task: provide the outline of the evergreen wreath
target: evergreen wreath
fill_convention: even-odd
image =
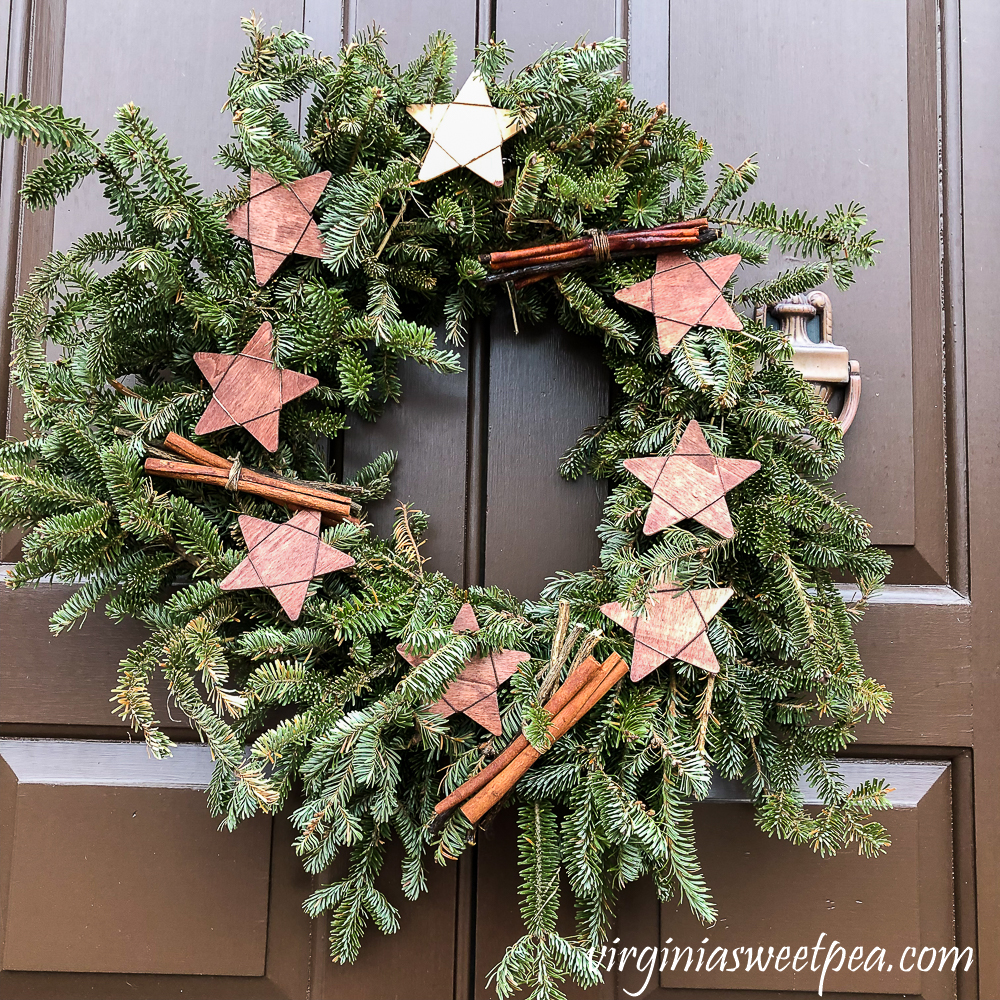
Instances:
[[[324,872],[341,849],[349,851],[348,873],[305,901],[309,915],[329,912],[331,956],[352,962],[369,921],[391,934],[399,914],[375,885],[390,836],[403,842],[402,890],[412,899],[425,890],[428,857],[443,865],[464,851],[476,833],[459,811],[436,830],[433,804],[486,764],[519,732],[543,746],[548,719],[538,693],[563,600],[584,628],[604,630],[597,651],[631,656],[631,637],[598,612],[610,600],[638,610],[650,589],[670,578],[686,587],[731,586],[736,594],[707,630],[722,667],[716,678],[680,661],[615,688],[516,785],[524,934],[492,972],[501,998],[526,985],[534,997],[557,997],[567,975],[584,985],[600,979],[588,952],[606,933],[620,887],[648,873],[661,897],[680,896],[704,922],[716,915],[697,860],[690,803],[707,796],[714,771],[746,784],[763,831],[829,854],[849,844],[872,856],[889,844],[871,811],[888,807],[884,781],[847,788],[834,762],[860,720],[885,717],[891,695],[863,672],[851,629],[864,604],[845,606],[832,573],[847,574],[866,598],[883,580],[890,560],[869,544],[868,525],[828,485],[843,455],[841,429],[794,368],[781,334],[746,316],[743,332],[697,327],[667,356],[659,354],[651,315],[614,302],[613,292],[653,274],[648,258],[591,266],[510,293],[483,286],[479,253],[705,214],[724,234],[694,258],[736,253],[760,266],[774,247],[806,262],[730,296],[735,306],[753,307],[833,280],[844,289],[877,252],[860,206],[837,207],[822,218],[742,201],[757,175],[753,160],[722,168],[714,188],[704,178],[712,147],[682,121],[637,99],[617,72],[626,50],[621,39],[554,49],[504,81],[511,54],[503,42],[480,45],[474,60],[496,106],[537,113],[530,127],[504,144],[505,182],[497,189],[462,169],[414,186],[428,135],[405,111],[410,103],[451,101],[455,45],[443,32],[432,36],[419,59],[401,69],[388,64],[380,30],[363,32],[335,58],[310,53],[304,34],[269,31],[253,18],[242,23],[249,40],[228,89],[235,134],[217,160],[245,179],[228,191],[206,197],[137,106],[125,105],[103,143],[78,120],[11,95],[0,102],[2,133],[54,148],[23,185],[28,209],[51,207],[86,177],[96,174],[117,224],[46,258],[13,308],[16,380],[26,402],[29,436],[0,448],[0,527],[28,529],[10,587],[52,580],[83,583],[51,619],[52,631],[66,631],[103,603],[111,619],[138,618],[151,634],[121,662],[115,709],[159,758],[171,750],[150,703],[149,680],[162,670],[172,699],[215,755],[208,804],[230,829],[259,810],[291,809],[298,853],[309,872]],[[277,364],[318,376],[321,386],[283,408],[281,446],[272,456],[239,427],[212,435],[206,443],[264,471],[329,484],[332,476],[318,444],[399,397],[398,362],[408,358],[443,372],[459,371],[458,354],[438,346],[434,326],[459,343],[473,317],[513,305],[519,316],[601,339],[616,389],[612,412],[565,454],[561,474],[609,479],[599,568],[554,576],[534,602],[486,586],[463,589],[426,566],[419,542],[427,517],[401,505],[391,539],[345,520],[321,536],[355,558],[354,570],[314,580],[300,624],[291,624],[265,590],[222,592],[218,583],[246,554],[236,516],[277,517],[275,505],[209,485],[146,477],[141,461],[169,430],[188,435],[211,395],[191,357],[198,351],[238,352],[262,321],[273,323]],[[624,458],[670,452],[695,417],[715,454],[757,459],[762,469],[728,495],[737,536],[725,540],[690,520],[647,539],[640,530],[650,491],[622,468]],[[249,246],[229,233],[224,216],[247,197],[251,167],[286,183],[325,169],[333,174],[315,212],[327,251],[325,260],[290,259],[266,287],[256,287]],[[428,709],[473,653],[506,646],[534,656],[500,691],[503,740],[458,714],[447,720]],[[361,506],[388,494],[394,455],[383,454],[340,488]],[[555,929],[562,876],[577,904],[574,936]],[[473,636],[449,630],[462,602],[471,602],[482,629]],[[280,109],[302,96],[309,101],[301,136]],[[800,775],[820,791],[822,809],[804,808]],[[396,653],[397,642],[426,657],[414,668]]]

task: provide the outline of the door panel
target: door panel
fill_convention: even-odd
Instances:
[[[467,453],[470,425],[470,387],[477,374],[470,366],[469,348],[460,349],[464,372],[442,376],[409,360],[401,366],[402,401],[388,404],[377,423],[369,424],[354,415],[343,439],[343,465],[348,476],[383,451],[394,450],[399,455],[390,496],[370,509],[371,519],[380,533],[389,533],[398,501],[412,503],[431,517],[423,553],[430,558],[429,568],[461,581],[465,575],[467,541]],[[429,6],[394,3],[390,0],[348,0],[343,42],[358,30],[374,22],[387,30],[386,49],[390,61],[404,63],[418,56],[429,35],[438,29],[449,30],[457,42],[456,87],[468,74],[477,36],[477,8],[475,0],[438,0]],[[318,36],[315,42],[329,52],[341,44],[340,37]],[[322,6],[307,4],[307,12]]]
[[[734,163],[759,150],[760,178],[751,195],[786,206],[806,205],[819,213],[854,198],[864,204],[883,243],[876,270],[861,274],[849,293],[831,290],[836,338],[860,362],[864,386],[861,415],[849,434],[847,456],[836,483],[872,523],[874,542],[893,547],[898,583],[945,583],[946,551],[943,448],[942,329],[936,96],[937,62],[933,3],[898,0],[805,0],[734,4],[721,0],[674,0],[670,5],[669,60],[660,61],[659,81],[645,73],[642,84],[714,142],[717,160]],[[713,25],[713,60],[705,61],[700,43],[707,24]],[[739,86],[720,86],[714,73],[717,59]],[[792,258],[771,261],[771,272],[794,265]]]
[[[738,787],[727,802],[724,787],[698,810],[699,848],[723,918],[710,929],[699,924],[685,907],[665,902],[661,908],[660,942],[672,937],[679,945],[697,944],[709,935],[708,956],[717,948],[774,947],[776,954],[786,945],[793,956],[801,947],[813,948],[822,933],[828,946],[841,941],[849,955],[860,945],[866,958],[876,946],[887,950],[883,969],[850,971],[845,959],[841,972],[829,971],[823,991],[895,996],[904,995],[946,999],[954,995],[954,974],[918,971],[914,955],[900,962],[905,949],[933,941],[951,945],[954,935],[952,860],[952,802],[948,764],[940,762],[851,761],[842,768],[850,784],[884,776],[893,787],[893,811],[885,819],[894,844],[886,856],[872,861],[847,850],[833,859],[823,859],[807,849],[769,838],[754,827],[752,811]],[[671,964],[659,974],[659,986],[673,990],[787,990],[794,993],[816,994],[819,975],[808,967],[748,971],[745,950],[739,972],[732,951],[719,969],[685,972],[686,956],[674,967],[675,954],[671,948]],[[807,887],[809,892],[789,892],[789,887]]]
[[[192,745],[177,747],[167,767],[150,758],[143,745],[49,740],[9,740],[0,745],[5,766],[3,779],[16,785],[11,856],[4,868],[8,875],[3,968],[16,970],[160,973],[262,976],[265,960],[271,819],[262,815],[243,825],[233,837],[220,832],[204,806],[204,794],[214,766],[207,748]],[[130,848],[138,840],[149,848],[141,854]],[[64,837],[67,826],[74,832],[70,842]]]
[[[455,85],[460,86],[470,72],[477,36],[479,9],[475,0],[424,0],[420,3],[400,3],[395,0],[345,0],[343,19],[345,43],[357,32],[374,23],[387,31],[387,53],[393,63],[405,63],[417,57],[431,34],[441,30],[449,32],[456,41],[456,56]],[[314,0],[307,0],[307,17],[322,17],[324,8],[334,13],[340,5],[318,3]],[[320,45],[328,51],[333,51],[341,44],[339,39]],[[321,36],[311,29],[307,29],[319,44]]]
[[[456,872],[431,866],[432,899],[426,906],[401,899],[397,859],[388,863],[382,888],[404,914],[402,933],[386,940],[374,930],[360,961],[351,968],[329,962],[325,921],[310,922],[301,909],[302,900],[323,881],[306,876],[291,847],[295,833],[284,818],[269,819],[256,820],[235,838],[217,831],[204,801],[203,747],[180,746],[168,762],[150,762],[141,744],[86,742],[86,737],[129,737],[108,703],[119,659],[144,637],[138,625],[115,625],[96,612],[82,628],[58,637],[48,633],[47,618],[73,591],[64,585],[0,594],[4,629],[0,713],[3,736],[61,736],[54,741],[3,740],[0,747],[21,769],[2,765],[4,817],[0,875],[3,950],[0,975],[5,995],[48,998],[64,996],[234,997],[385,996],[390,977],[404,996],[438,997],[452,992],[455,960]],[[107,132],[116,106],[131,97],[150,116],[205,189],[228,185],[233,178],[211,162],[230,130],[229,118],[220,112],[229,75],[244,43],[238,20],[250,10],[242,5],[173,4],[165,31],[149,33],[147,12],[123,0],[91,4],[45,5],[65,17],[55,28],[32,37],[59,72],[40,102],[60,102],[60,77],[67,110]],[[392,406],[376,437],[354,436],[344,448],[349,468],[390,447],[405,454],[394,483],[399,499],[422,501],[434,518],[430,541],[435,567],[462,577],[465,518],[467,375],[439,376],[414,366],[403,374],[409,410]],[[52,244],[64,249],[84,232],[109,224],[98,186],[80,190],[48,220],[29,219],[21,245],[21,266],[27,270]],[[267,23],[302,29],[303,19],[329,31],[316,42],[329,51],[340,46],[343,17],[326,5],[277,3],[258,10]],[[162,683],[153,698],[170,737],[189,741],[194,735],[184,723],[172,726]],[[97,746],[102,747],[100,773],[80,779],[78,772]],[[53,810],[79,819],[32,836]],[[391,524],[391,500],[374,513],[381,528]],[[69,897],[53,910],[53,892],[70,885]],[[175,788],[178,765],[196,774]],[[32,755],[41,745],[47,753],[42,771]],[[41,882],[33,872],[44,863],[49,873]],[[375,13],[392,30],[390,12]],[[471,56],[474,37],[468,36],[464,58]]]
[[[960,747],[971,745],[973,705],[971,616],[969,603],[954,596],[948,603],[909,604],[921,588],[891,588],[883,597],[902,599],[900,603],[881,601],[871,604],[856,634],[865,669],[894,693],[893,708],[885,723],[862,723],[857,730],[861,743]],[[943,600],[942,588],[927,588],[933,601]]]
[[[941,999],[955,995],[950,959],[945,973],[900,970],[899,958],[905,948],[932,942],[950,945],[954,937],[951,766],[938,760],[916,763],[856,760],[844,765],[845,778],[852,783],[883,775],[894,786],[892,811],[885,820],[894,844],[885,858],[870,860],[848,851],[833,859],[822,859],[807,849],[769,838],[754,826],[751,804],[737,783],[716,782],[709,799],[694,810],[699,850],[721,917],[713,927],[703,927],[682,903],[657,903],[652,885],[645,879],[623,891],[603,964],[605,982],[590,992],[571,991],[571,995],[600,998],[625,995],[723,997],[730,990],[768,992],[739,993],[755,997],[817,992],[818,974],[807,968],[747,972],[745,951],[736,972],[733,948],[760,947],[789,947],[791,957],[802,947],[812,948],[821,934],[848,947],[843,973],[829,972],[824,995],[920,996]],[[477,965],[484,973],[500,960],[505,945],[522,933],[510,881],[516,864],[516,823],[510,810],[478,838],[480,858]],[[866,957],[875,946],[887,949],[882,972],[849,973],[846,958],[861,944]],[[696,972],[699,946],[706,964],[716,948],[726,948],[725,972],[718,971],[720,951],[711,970]],[[658,949],[651,975],[647,957],[637,969],[642,950]],[[571,908],[563,905],[563,930],[572,931]],[[692,947],[693,967],[685,974],[687,945]],[[668,948],[668,965],[660,971],[665,944]],[[495,995],[482,984],[477,996]],[[675,946],[682,950],[675,968]]]
[[[317,944],[314,954],[312,996],[318,1000],[435,1000],[452,995],[456,962],[457,894],[459,873],[455,865],[442,867],[427,859],[428,893],[416,902],[405,899],[400,886],[400,867],[403,855],[397,840],[387,849],[385,865],[377,885],[400,913],[401,930],[397,934],[385,936],[372,926],[367,933],[357,962],[352,965],[335,965],[327,955],[325,921],[318,921],[315,931]],[[336,877],[346,874],[346,856],[338,859]]]
[[[0,619],[3,623],[4,648],[12,652],[0,658],[0,688],[3,692],[0,720],[9,727],[69,725],[99,727],[113,726],[124,729],[121,720],[111,714],[110,693],[116,684],[118,664],[130,649],[144,641],[148,633],[134,620],[113,627],[100,609],[89,616],[81,626],[57,636],[49,632],[49,617],[70,598],[76,588],[64,585],[44,585],[11,593],[5,586],[0,591]],[[154,707],[166,721],[166,686],[160,677],[153,686]]]
[[[68,114],[79,116],[103,136],[115,126],[114,111],[129,100],[135,103],[169,141],[171,153],[188,165],[192,177],[206,192],[233,185],[234,176],[213,161],[220,145],[229,140],[232,129],[231,116],[222,111],[229,79],[247,39],[239,29],[240,18],[250,14],[245,0],[217,0],[209,5],[192,0],[172,0],[169,17],[158,17],[153,31],[148,7],[125,0],[65,0],[66,28],[61,100]],[[55,211],[54,249],[64,250],[83,234],[111,226],[97,177],[91,177],[73,191]],[[254,7],[267,24],[302,30],[302,0],[267,0]],[[198,24],[196,40],[192,45],[192,24]]]
[[[583,37],[587,43],[625,34],[626,0],[576,0],[572,3],[566,3],[561,0],[499,0],[496,4],[496,34],[498,39],[504,39],[514,50],[513,69],[518,69],[530,63],[552,46],[568,43],[572,44]]]
[[[536,598],[546,578],[559,570],[579,572],[600,563],[600,543],[595,531],[607,493],[606,486],[587,476],[570,483],[558,476],[558,461],[584,428],[597,423],[608,411],[609,377],[601,359],[600,344],[551,327],[514,331],[509,311],[501,306],[493,320],[491,334],[486,535],[486,584],[503,587],[524,598]]]
[[[631,3],[629,76],[643,98],[664,101],[717,144],[718,157],[731,163],[760,150],[762,176],[754,196],[823,208],[854,196],[864,201],[885,243],[878,267],[834,303],[836,339],[861,360],[866,382],[860,413],[846,440],[848,458],[837,483],[872,521],[875,535],[896,558],[895,583],[875,599],[857,633],[868,670],[897,694],[889,722],[859,727],[861,742],[888,748],[905,763],[882,766],[893,782],[910,767],[922,773],[920,790],[896,796],[897,808],[885,820],[896,841],[888,857],[869,862],[848,852],[828,865],[807,851],[765,838],[752,824],[750,810],[717,788],[698,814],[699,839],[710,884],[717,887],[722,923],[705,933],[722,942],[775,941],[782,927],[810,933],[843,919],[858,937],[942,947],[956,941],[955,912],[969,906],[971,884],[951,881],[953,829],[968,832],[969,775],[964,769],[952,796],[949,764],[909,762],[926,748],[962,748],[972,743],[971,608],[964,591],[961,544],[948,551],[949,518],[960,525],[964,487],[958,475],[946,507],[944,457],[951,430],[944,413],[942,277],[949,262],[941,257],[939,223],[937,91],[940,68],[935,7],[925,2],[843,3]],[[492,362],[487,570],[525,596],[536,592],[537,581],[560,567],[538,540],[568,534],[567,511],[549,501],[557,492],[532,440],[527,388],[563,376],[557,363],[537,357],[524,338],[510,361]],[[486,996],[482,978],[518,933],[514,817],[505,815],[479,837],[477,915],[477,991]],[[642,949],[672,934],[675,921],[693,939],[698,928],[671,910],[669,925],[646,886],[630,888],[620,903],[614,937]],[[953,981],[896,971],[877,980],[842,979],[831,988],[889,994],[952,995]],[[753,979],[665,979],[654,993],[716,995],[715,989],[816,991],[815,983]],[[545,440],[572,439],[585,424],[570,394],[544,409]],[[750,888],[745,873],[751,867],[760,886],[796,886],[791,908]],[[582,566],[593,556],[582,534],[557,554]],[[632,974],[595,990],[597,996],[621,995],[642,985]],[[850,895],[865,902],[864,917],[826,902]],[[956,841],[955,864],[968,873],[969,841]],[[574,23],[544,44],[572,40],[580,33]],[[972,943],[967,922],[958,937],[962,946]],[[529,39],[536,26],[534,17],[519,28]],[[514,414],[502,423],[493,415],[506,407]],[[536,28],[544,35],[547,15],[541,10]],[[925,751],[951,760],[956,750]],[[497,331],[492,358],[504,342]],[[772,272],[793,262],[772,262]]]
[[[1,983],[6,997],[118,997],[273,998],[303,996],[308,984],[309,922],[299,906],[310,885],[291,849],[292,832],[284,819],[273,821],[261,815],[232,835],[220,831],[206,810],[204,793],[213,767],[208,748],[195,745],[179,746],[168,761],[152,761],[143,745],[116,742],[0,739],[0,800],[4,809],[3,835],[0,839],[0,914],[3,932]]]
[[[24,290],[31,271],[51,249],[54,215],[52,209],[28,214],[20,203],[19,192],[24,177],[45,158],[43,148],[30,146],[22,148],[12,139],[6,139],[0,167],[0,224],[7,242],[2,260],[3,288],[0,318],[0,411],[7,434],[18,434],[22,428],[23,409],[19,396],[10,389],[11,334],[7,319],[15,296]],[[62,2],[38,5],[31,0],[11,0],[6,50],[6,76],[8,93],[18,92],[27,95],[36,106],[58,103],[61,91],[65,17]],[[20,533],[15,531],[0,537],[0,560],[16,559],[20,550]]]
[[[350,426],[344,435],[344,468],[349,476],[384,451],[395,451],[399,456],[392,478],[392,490],[387,498],[370,506],[369,514],[378,532],[384,536],[391,533],[395,508],[399,502],[412,503],[431,517],[423,553],[431,558],[427,568],[448,574],[452,579],[462,580],[465,554],[466,488],[466,453],[468,429],[468,373],[441,374],[407,360],[402,367],[402,402],[388,404],[378,422],[371,424],[352,414]],[[468,350],[461,350],[463,368],[468,368]]]

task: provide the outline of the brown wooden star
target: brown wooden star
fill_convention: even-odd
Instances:
[[[453,102],[445,104],[412,104],[406,109],[431,135],[431,141],[425,154],[418,177],[419,183],[464,166],[497,187],[502,186],[504,176],[501,149],[503,141],[511,137],[522,127],[515,112],[493,107],[484,82],[478,73],[473,73],[460,90]],[[522,115],[522,122],[533,117],[531,112]]]
[[[442,698],[428,708],[446,717],[460,711],[495,735],[501,735],[502,731],[497,694],[498,687],[516,672],[520,664],[531,658],[529,653],[503,649],[470,658],[462,671],[449,685]],[[479,627],[472,605],[464,603],[451,626],[454,633],[479,631]],[[397,646],[397,652],[415,668],[427,658],[413,653],[402,644]]]
[[[625,468],[652,489],[653,495],[643,528],[645,534],[650,535],[661,531],[685,518],[693,518],[726,538],[732,538],[735,533],[724,494],[760,469],[760,463],[752,460],[720,458],[711,453],[699,424],[693,419],[687,426],[675,451],[668,457],[651,456],[624,460]]]
[[[297,513],[287,522],[280,524],[244,515],[239,518],[240,527],[248,547],[248,555],[219,585],[224,590],[267,588],[275,596],[290,619],[296,621],[299,617],[312,578],[355,565],[355,559],[320,540],[321,515],[319,511],[304,510]]]
[[[283,185],[266,173],[252,169],[250,179],[250,198],[231,212],[227,218],[228,227],[237,236],[251,242],[257,283],[262,286],[269,280],[288,256],[293,253],[322,259],[326,251],[318,228],[311,214],[331,176],[328,170],[298,180],[289,185]]]
[[[638,681],[670,659],[678,659],[692,664],[714,674],[721,669],[706,633],[707,624],[735,592],[729,588],[685,590],[668,585],[650,591],[644,607],[644,617],[631,615],[618,601],[603,605],[600,611],[633,635],[635,640],[630,674],[632,681]]]
[[[742,258],[737,254],[714,258],[701,262],[694,261],[681,251],[669,251],[657,256],[655,273],[651,278],[615,292],[615,296],[619,301],[654,314],[660,351],[667,355],[693,326],[698,325],[734,330],[742,330],[742,322],[721,293]]]
[[[213,397],[195,428],[195,434],[207,434],[231,426],[242,426],[268,450],[274,452],[278,445],[279,413],[283,405],[314,388],[320,382],[317,378],[301,373],[276,368],[273,363],[273,337],[271,323],[264,322],[238,355],[198,352],[193,356],[195,361],[213,389]]]

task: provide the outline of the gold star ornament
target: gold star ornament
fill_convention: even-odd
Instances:
[[[477,73],[472,73],[451,104],[418,104],[407,107],[408,113],[430,133],[431,141],[421,165],[418,182],[426,181],[463,166],[498,187],[503,185],[502,143],[535,118],[532,112],[523,113],[519,124],[517,112],[493,107],[484,82]]]

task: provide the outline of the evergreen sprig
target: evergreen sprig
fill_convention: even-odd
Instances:
[[[839,427],[792,367],[781,335],[747,317],[742,331],[695,328],[667,358],[658,353],[652,317],[617,304],[613,292],[651,274],[648,259],[587,268],[500,297],[479,287],[479,253],[708,213],[725,235],[701,254],[741,253],[746,265],[764,265],[773,246],[803,259],[794,269],[739,291],[735,301],[752,306],[832,279],[842,288],[875,259],[877,242],[859,205],[837,206],[823,216],[744,202],[758,172],[752,157],[705,180],[712,148],[683,121],[636,99],[617,71],[625,50],[620,39],[556,48],[504,79],[512,53],[502,41],[480,45],[474,60],[496,104],[534,121],[504,145],[505,183],[497,189],[460,170],[414,185],[427,136],[405,107],[452,99],[455,42],[439,32],[408,67],[390,65],[379,29],[364,31],[335,58],[310,53],[308,38],[244,20],[248,42],[228,88],[235,133],[217,159],[237,174],[231,190],[206,196],[138,107],[125,105],[102,143],[80,121],[12,96],[0,103],[0,131],[54,150],[24,182],[29,207],[51,205],[87,176],[97,175],[116,225],[45,259],[14,306],[15,378],[27,406],[28,438],[0,444],[0,528],[25,528],[24,555],[8,579],[16,587],[47,578],[82,584],[51,619],[54,632],[70,628],[98,608],[143,622],[150,636],[121,662],[114,709],[159,758],[171,752],[149,692],[157,673],[216,759],[208,803],[229,829],[257,811],[289,808],[303,865],[317,874],[346,852],[346,873],[308,898],[307,913],[330,913],[332,957],[351,962],[370,923],[391,934],[400,917],[376,885],[390,836],[405,847],[400,879],[407,899],[426,891],[425,861],[455,859],[475,836],[460,812],[432,833],[433,803],[489,761],[522,728],[537,745],[548,742],[533,667],[499,690],[504,739],[496,740],[460,714],[446,720],[427,709],[473,654],[506,646],[547,660],[562,599],[584,629],[605,629],[595,655],[631,654],[630,638],[598,612],[609,599],[640,608],[650,587],[672,577],[687,586],[730,585],[736,594],[708,629],[722,668],[716,678],[675,660],[638,685],[623,683],[542,757],[516,788],[524,934],[494,971],[498,994],[558,998],[563,980],[596,981],[589,950],[606,935],[620,888],[648,874],[661,898],[680,897],[706,922],[716,913],[698,863],[691,803],[707,796],[714,773],[745,783],[764,831],[828,854],[848,845],[875,855],[889,843],[871,812],[888,806],[883,782],[847,788],[834,761],[862,719],[884,718],[891,696],[863,672],[851,628],[865,606],[845,607],[832,573],[850,575],[867,598],[889,569],[860,515],[829,486],[844,453]],[[458,343],[474,317],[512,305],[526,321],[553,319],[581,335],[599,338],[617,387],[613,411],[563,456],[562,474],[609,479],[599,569],[554,575],[537,600],[523,603],[494,588],[461,588],[427,567],[420,545],[428,518],[404,505],[388,540],[364,525],[338,524],[323,537],[355,557],[354,571],[313,581],[300,623],[290,623],[266,591],[222,592],[218,582],[244,557],[237,516],[284,517],[273,505],[205,485],[147,478],[141,460],[168,430],[188,435],[211,395],[191,357],[198,350],[237,351],[265,318],[274,325],[277,363],[316,374],[322,385],[282,410],[282,446],[271,456],[240,428],[209,436],[210,448],[288,477],[330,482],[318,443],[399,397],[401,359],[455,372],[458,354],[438,346],[435,327]],[[640,531],[650,492],[623,470],[626,457],[671,453],[689,419],[698,418],[714,453],[758,459],[762,469],[728,495],[737,536],[728,541],[689,523],[648,538]],[[245,197],[251,167],[287,182],[324,169],[333,177],[316,210],[328,253],[322,262],[292,258],[265,288],[256,287],[249,247],[229,234],[224,215]],[[362,505],[387,495],[396,455],[383,454],[341,487]],[[475,636],[451,634],[451,621],[467,599],[483,627]],[[574,899],[577,925],[571,934],[556,921],[562,880]],[[300,97],[306,105],[301,135],[282,110]],[[425,659],[413,668],[395,652],[400,642]],[[802,777],[818,791],[819,809],[804,804]]]

